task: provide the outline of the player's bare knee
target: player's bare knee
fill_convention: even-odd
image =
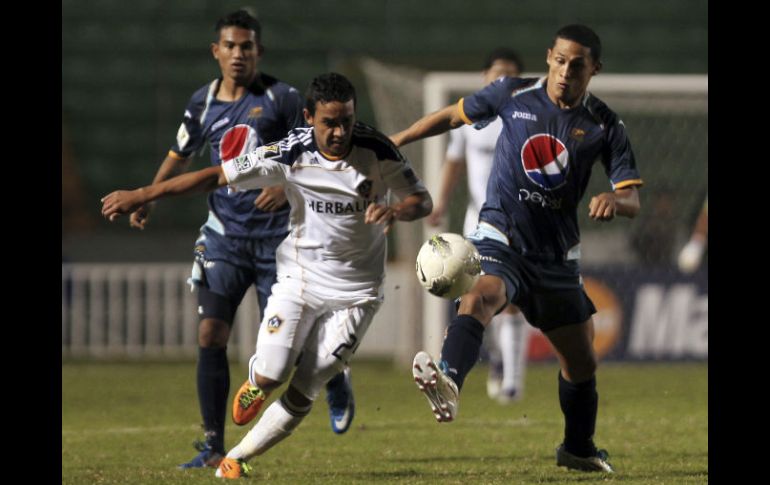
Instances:
[[[471,292],[462,296],[458,312],[459,313],[473,316],[486,326],[494,315],[496,310],[497,309],[492,308],[492,302],[489,297],[476,290],[472,290]]]
[[[256,354],[252,356],[249,362],[250,381],[264,390],[271,390],[279,387],[282,383],[287,382],[297,360],[297,353],[288,348],[277,346],[266,346],[262,347],[258,345]]]
[[[266,392],[272,391],[280,386],[283,383],[255,373],[254,378],[255,382],[259,388]]]
[[[208,348],[209,347],[219,348],[226,347],[229,339],[230,329],[229,325],[225,321],[210,318],[206,318],[200,321],[198,329],[198,343],[200,347]]]
[[[595,356],[592,355],[584,359],[581,359],[579,362],[569,363],[565,370],[567,379],[573,383],[580,383],[588,380],[592,378],[596,372],[597,368],[597,362]]]

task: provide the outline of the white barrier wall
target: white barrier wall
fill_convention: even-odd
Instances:
[[[197,353],[197,297],[186,283],[191,267],[188,263],[153,264],[62,264],[62,357],[133,358],[196,357]],[[403,354],[410,358],[414,353],[415,338],[409,331],[419,330],[419,322],[409,322],[410,305],[404,303],[415,298],[400,298],[414,280],[412,265],[389,265],[385,291],[385,303],[378,313],[356,355],[367,357],[396,357]],[[253,352],[260,318],[255,290],[249,291],[237,311],[234,329],[228,349],[229,357],[246,363]]]

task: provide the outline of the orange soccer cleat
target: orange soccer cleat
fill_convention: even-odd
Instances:
[[[259,413],[263,404],[267,398],[269,394],[264,392],[259,388],[252,385],[247,379],[234,396],[232,415],[232,419],[234,423],[241,426],[246,424],[253,420]]]
[[[216,470],[215,476],[219,478],[235,479],[245,477],[251,472],[251,467],[246,464],[243,460],[224,457]]]

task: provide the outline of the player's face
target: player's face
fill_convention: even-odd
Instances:
[[[503,76],[515,77],[520,75],[520,71],[516,64],[510,61],[502,59],[496,59],[488,70],[483,71],[485,85],[488,84]]]
[[[547,92],[551,100],[561,107],[572,107],[580,100],[585,93],[590,80],[601,68],[601,63],[594,61],[589,48],[570,40],[558,38],[553,47],[548,50],[547,61],[548,67]]]
[[[353,99],[346,102],[332,101],[327,103],[317,102],[314,116],[305,108],[304,113],[307,124],[314,127],[315,140],[320,152],[333,157],[343,157],[348,153],[352,138],[352,131],[355,120],[355,107]]]
[[[234,26],[221,28],[218,42],[212,44],[212,52],[220,67],[223,77],[234,80],[238,84],[244,85],[251,82],[257,73],[257,66],[261,56],[261,47],[258,43],[254,31]]]

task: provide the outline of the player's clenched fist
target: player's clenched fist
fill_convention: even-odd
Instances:
[[[110,221],[113,221],[121,215],[130,213],[142,206],[145,202],[142,189],[128,191],[120,190],[111,193],[101,199],[102,204],[102,215]]]
[[[613,219],[616,213],[616,198],[613,193],[605,192],[591,198],[589,205],[589,217],[595,220],[602,221],[609,221]]]
[[[367,207],[364,222],[368,224],[385,224],[384,233],[388,233],[396,214],[394,209],[390,206],[373,203]]]

